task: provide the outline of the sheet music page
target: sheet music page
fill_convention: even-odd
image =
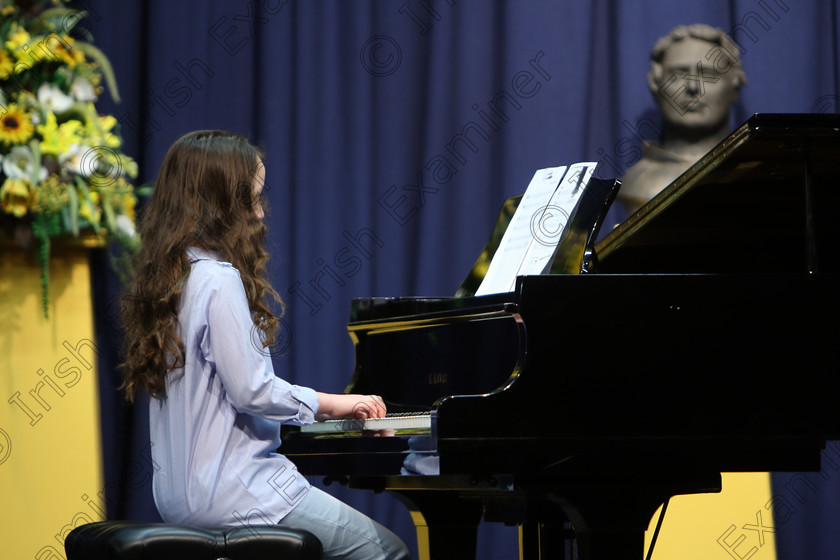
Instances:
[[[588,182],[592,175],[596,163],[586,162],[574,164],[570,167],[554,192],[551,198],[538,216],[534,216],[531,221],[531,228],[532,240],[523,260],[522,265],[516,275],[537,274],[547,273],[551,266],[551,259],[558,244]],[[512,284],[511,290],[515,288]]]
[[[475,295],[510,292],[514,290],[517,275],[542,274],[550,267],[552,255],[565,230],[566,225],[594,171],[597,162],[581,162],[568,167],[562,166],[538,170],[530,182],[490,264],[487,272]]]

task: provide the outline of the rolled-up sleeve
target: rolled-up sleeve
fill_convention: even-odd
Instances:
[[[252,320],[244,288],[237,270],[226,263],[213,263],[222,265],[215,273],[207,277],[203,291],[206,298],[206,329],[201,346],[206,360],[213,365],[225,391],[225,397],[237,411],[291,424],[311,424],[318,409],[317,393],[311,388],[291,384],[275,375],[269,351],[262,346],[259,329]]]

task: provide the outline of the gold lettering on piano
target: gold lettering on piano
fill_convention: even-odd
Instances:
[[[428,373],[428,385],[448,384],[448,377],[447,373],[443,372],[439,372],[435,373]]]

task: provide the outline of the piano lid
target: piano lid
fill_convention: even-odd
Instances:
[[[840,221],[835,219],[840,193],[836,186],[840,172],[840,114],[755,114],[653,199],[595,245],[598,263],[592,271],[604,273],[744,273],[798,273],[835,272],[838,265],[833,253]]]

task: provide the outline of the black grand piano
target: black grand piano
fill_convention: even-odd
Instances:
[[[562,541],[572,535],[580,560],[640,560],[644,553],[644,532],[656,508],[674,495],[719,491],[721,471],[819,471],[820,453],[828,439],[840,439],[840,383],[836,319],[840,314],[836,285],[840,192],[840,115],[757,114],[635,214],[594,245],[592,231],[570,251],[580,263],[579,273],[519,277],[513,293],[451,298],[360,298],[353,301],[348,329],[356,347],[356,367],[348,391],[383,394],[391,411],[409,415],[394,419],[387,437],[364,437],[365,431],[384,426],[349,422],[320,426],[321,432],[287,433],[281,449],[307,474],[330,476],[356,488],[394,492],[409,507],[418,530],[418,547],[422,558],[475,558],[476,527],[481,520],[519,525],[523,558],[563,558]]]

